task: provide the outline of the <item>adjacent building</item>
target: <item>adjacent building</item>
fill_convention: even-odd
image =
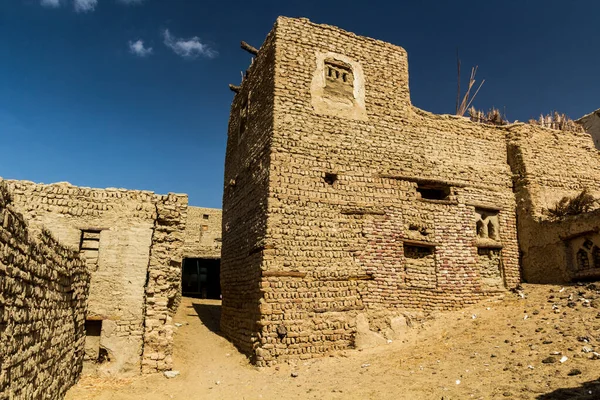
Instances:
[[[563,196],[575,195],[585,187],[600,195],[600,158],[587,134],[558,131],[522,124],[501,127],[472,122],[463,117],[435,115],[413,107],[410,100],[407,53],[401,47],[302,19],[280,17],[253,60],[233,101],[229,124],[224,185],[221,279],[223,298],[221,330],[259,365],[271,365],[280,360],[315,357],[356,345],[364,335],[376,334],[390,338],[400,331],[413,312],[454,309],[514,288],[521,282],[522,274],[532,281],[563,281],[583,276],[600,276],[600,260],[596,265],[592,254],[600,239],[589,226],[600,222],[584,215],[586,222],[539,225],[545,211]],[[566,248],[588,245],[589,264],[577,263]]]

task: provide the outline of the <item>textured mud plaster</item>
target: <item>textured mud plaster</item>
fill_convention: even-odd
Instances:
[[[316,66],[311,85],[311,94],[312,104],[316,113],[327,115],[333,115],[344,118],[360,120],[366,120],[364,73],[360,63],[344,55],[331,52],[325,53],[316,53]]]

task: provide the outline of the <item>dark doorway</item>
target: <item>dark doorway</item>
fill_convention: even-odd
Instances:
[[[208,299],[221,299],[220,276],[220,259],[187,258],[183,260],[182,279],[182,293],[186,296]]]

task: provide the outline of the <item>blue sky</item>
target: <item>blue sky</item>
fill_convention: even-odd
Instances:
[[[80,186],[144,189],[165,193],[171,191],[190,194],[190,204],[220,208],[228,115],[232,95],[226,84],[240,82],[240,71],[245,70],[251,57],[239,48],[240,39],[259,47],[278,15],[301,16],[400,45],[408,51],[412,104],[434,113],[453,113],[456,93],[456,47],[460,50],[465,82],[470,65],[479,65],[478,77],[487,80],[474,104],[481,110],[494,106],[505,109],[509,119],[522,121],[556,109],[576,118],[600,107],[600,81],[599,76],[600,2],[592,1],[432,1],[258,1],[142,0],[0,0],[0,173],[1,177],[46,182],[67,181]]]

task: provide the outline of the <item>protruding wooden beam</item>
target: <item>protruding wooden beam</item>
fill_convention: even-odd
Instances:
[[[232,85],[234,84],[229,84],[229,89],[234,92],[237,93],[240,91],[240,86]]]
[[[250,45],[244,41],[241,41],[241,47],[244,51],[245,50],[254,55],[257,55],[258,53],[258,49]]]

